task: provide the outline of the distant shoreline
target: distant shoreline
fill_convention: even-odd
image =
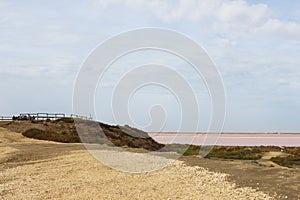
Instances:
[[[300,134],[294,133],[283,133],[279,134],[269,133],[223,133],[219,134],[213,133],[200,133],[182,132],[178,133],[170,132],[164,132],[160,133],[149,133],[149,135],[156,141],[163,144],[182,144],[205,145],[230,146],[277,146],[300,147]]]
[[[299,134],[300,136],[300,132],[270,132],[223,132],[219,133],[211,132],[169,132],[165,131],[167,132],[147,132],[150,134],[272,134],[276,135],[287,134]]]

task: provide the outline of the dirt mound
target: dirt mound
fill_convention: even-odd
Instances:
[[[0,127],[0,145],[3,144],[9,143],[13,143],[17,142],[24,141],[24,139],[28,139],[27,140],[29,139],[25,137],[20,134],[13,132],[4,128]]]
[[[74,134],[69,134],[65,132],[64,132],[61,134],[60,134],[56,132],[52,132],[49,130],[43,130],[35,128],[31,128],[33,129],[29,129],[22,133],[25,136],[29,138],[33,138],[43,140],[47,140],[59,142],[70,143],[76,143],[80,142],[80,140],[78,136]]]
[[[14,121],[0,124],[0,126],[16,132],[22,133],[26,137],[45,140],[68,143],[80,143],[78,142],[114,145],[124,147],[139,148],[143,148],[147,150],[153,151],[161,149],[164,145],[158,143],[149,137],[147,133],[131,127],[127,126],[115,126],[104,124],[104,123],[86,120],[69,118],[64,118],[59,120],[49,121],[37,121],[33,122],[27,121]]]

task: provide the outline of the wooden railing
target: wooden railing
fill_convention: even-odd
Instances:
[[[8,121],[12,120],[12,117],[4,116],[0,116],[0,120],[4,121]]]
[[[92,117],[80,116],[75,114],[71,114],[71,118],[79,118],[88,120],[92,120]]]
[[[36,120],[54,120],[64,118],[66,117],[65,114],[61,113],[21,113],[19,117],[23,118],[25,117],[30,118],[30,117]]]
[[[14,117],[2,116],[0,116],[0,120],[5,120],[9,121],[14,119],[19,120],[55,120],[68,117],[63,113],[22,113],[18,116]],[[71,114],[70,117],[73,118],[79,118],[87,120],[92,120],[92,118],[91,117],[81,116],[75,114]]]

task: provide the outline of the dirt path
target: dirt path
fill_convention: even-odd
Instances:
[[[66,144],[28,139],[23,137],[19,134],[0,128],[0,199],[273,199],[268,195],[260,191],[256,191],[248,187],[238,187],[233,183],[228,181],[228,177],[225,173],[212,172],[200,167],[190,166],[185,165],[182,161],[177,161],[172,165],[160,170],[154,172],[142,174],[134,174],[119,172],[103,165],[96,160],[83,149],[82,145],[78,144]]]

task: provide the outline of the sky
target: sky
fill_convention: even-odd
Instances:
[[[0,115],[11,115],[26,112],[56,112],[69,114],[73,113],[72,102],[74,86],[79,71],[82,64],[96,46],[110,37],[129,30],[146,27],[157,27],[176,31],[189,37],[203,47],[218,69],[223,80],[226,93],[226,116],[223,131],[268,132],[300,132],[300,23],[300,5],[298,0],[283,1],[279,0],[226,0],[178,1],[96,0],[76,1],[78,0],[44,1],[31,0],[23,1],[12,0],[8,1],[0,0],[0,76],[1,82]],[[180,119],[176,101],[163,91],[157,92],[154,88],[148,87],[146,94],[141,93],[134,96],[129,107],[138,124],[138,128],[144,127],[150,120],[146,107],[156,102],[166,104],[169,119],[164,130],[177,130]],[[198,98],[202,123],[199,129],[201,131],[206,129],[209,123],[211,109],[207,99],[208,93],[203,90],[203,81],[194,79],[190,81],[195,90],[199,89]],[[107,108],[111,101],[104,97],[111,93],[109,87],[100,88],[96,93],[97,119],[108,123],[114,123],[111,112]],[[122,70],[118,69],[136,59],[156,57],[156,52],[144,52],[119,61],[112,72],[107,74],[107,83],[122,75]],[[174,66],[179,70],[181,66],[188,80],[194,74],[183,64]],[[159,55],[167,61],[169,55]],[[174,63],[177,58],[172,58],[169,64]]]

